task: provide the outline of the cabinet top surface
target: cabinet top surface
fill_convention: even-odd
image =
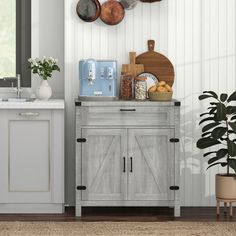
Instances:
[[[37,100],[30,102],[4,102],[0,101],[0,110],[7,109],[55,109],[62,110],[65,108],[65,104],[64,100],[60,99],[51,99],[47,101]]]
[[[81,101],[77,99],[75,102],[75,105],[79,107],[81,106],[84,107],[90,106],[94,107],[105,106],[107,107],[112,106],[127,106],[125,107],[134,106],[138,106],[142,107],[145,106],[154,107],[171,106],[169,107],[176,106],[181,106],[181,104],[178,100],[172,99],[174,100],[166,102],[150,101],[134,101],[136,100],[128,101],[119,100],[115,101]]]

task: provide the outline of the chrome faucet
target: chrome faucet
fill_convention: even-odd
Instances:
[[[16,90],[17,94],[17,98],[21,98],[21,91],[22,93],[21,84],[21,76],[22,75],[18,74],[16,76],[17,85]]]
[[[17,74],[16,77],[7,77],[1,78],[2,80],[7,81],[8,79],[11,80],[16,80],[16,88],[13,87],[13,81],[12,83],[12,87],[15,92],[16,90],[17,96],[17,98],[21,98],[21,91],[22,93],[21,84],[21,75],[19,74]]]

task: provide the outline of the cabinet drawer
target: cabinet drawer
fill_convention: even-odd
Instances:
[[[81,126],[137,126],[165,126],[174,125],[174,108],[170,107],[83,107],[78,115],[77,119],[80,119]]]

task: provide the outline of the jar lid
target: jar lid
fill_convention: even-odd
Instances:
[[[140,81],[146,81],[147,79],[147,77],[143,76],[138,76],[140,77],[135,77],[135,80]]]

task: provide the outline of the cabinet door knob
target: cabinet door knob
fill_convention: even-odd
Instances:
[[[36,112],[26,112],[22,113],[19,113],[19,116],[28,117],[36,117],[40,115],[40,113]]]

